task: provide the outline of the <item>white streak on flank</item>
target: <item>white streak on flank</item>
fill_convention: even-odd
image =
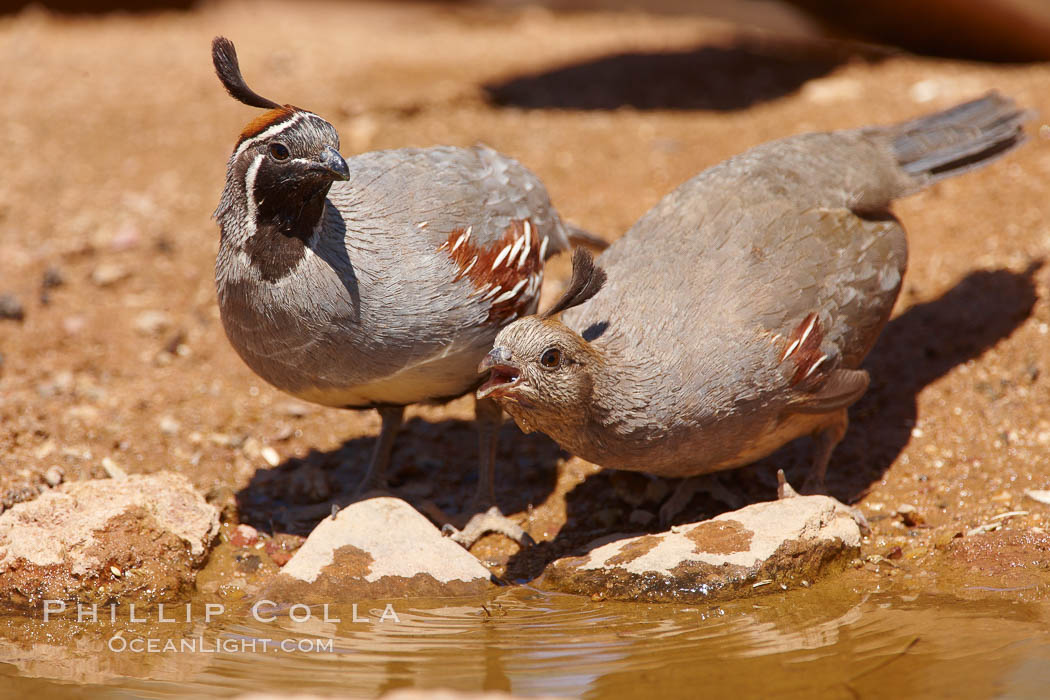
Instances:
[[[415,226],[419,229],[423,229],[427,227],[428,225],[428,221],[424,221],[419,223]]]
[[[775,344],[779,342],[782,338],[782,334],[778,333],[772,337],[771,342]]]
[[[437,250],[439,252],[448,246],[448,242],[446,241],[442,243]]]
[[[531,226],[530,221],[526,219],[523,226],[524,230],[524,235],[525,245],[529,247],[531,240]]]
[[[527,279],[521,279],[510,291],[506,292],[493,300],[492,304],[494,305],[499,304],[514,298],[527,282]]]
[[[256,178],[262,162],[264,158],[264,154],[259,154],[247,168],[245,176],[245,193],[248,212],[248,220],[251,230],[249,236],[255,233],[258,213],[254,192]]]
[[[501,286],[495,285],[491,291],[484,295],[481,299],[483,301],[493,296],[501,290]]]
[[[805,379],[812,375],[821,364],[826,360],[828,356],[824,354],[810,367],[803,377]]]
[[[507,262],[508,266],[512,265],[515,258],[523,243],[524,242],[522,238],[517,238],[514,242],[509,255]]]
[[[492,305],[496,305],[504,302],[509,300],[514,297],[514,292],[508,291],[493,300]]]
[[[269,138],[281,132],[299,122],[305,116],[317,116],[309,113],[295,111],[291,117],[271,126],[255,136],[245,140],[237,149],[234,158],[238,157],[246,150],[256,142]]]
[[[511,246],[509,245],[503,248],[496,258],[490,269],[494,270],[500,265],[507,256],[510,250]]]
[[[528,295],[530,297],[534,296],[542,283],[543,274],[541,270],[530,276]]]
[[[797,348],[800,344],[800,340],[795,340],[789,347],[781,358],[781,362],[787,359]]]
[[[799,342],[800,345],[804,343],[809,336],[813,329],[815,325],[818,317],[814,314],[810,322],[804,332]]]
[[[478,256],[476,254],[466,268],[462,270],[462,275],[467,275],[474,266],[478,260]]]
[[[549,237],[545,236],[542,240],[539,253],[539,257],[541,262],[547,258],[545,256],[549,241]]]
[[[469,238],[470,232],[468,228],[468,231],[460,235],[457,239],[455,243],[452,247],[450,253],[455,253],[458,248]]]
[[[517,267],[519,270],[526,261],[531,250],[531,243],[530,228],[527,220],[526,224],[524,240],[524,246]]]

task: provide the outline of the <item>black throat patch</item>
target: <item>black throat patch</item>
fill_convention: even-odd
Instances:
[[[254,193],[246,193],[249,197],[256,196],[257,205],[256,230],[245,242],[243,250],[264,281],[276,282],[292,273],[306,254],[307,243],[324,212],[325,199],[331,184],[331,180],[291,173],[276,167],[262,167],[256,177]]]

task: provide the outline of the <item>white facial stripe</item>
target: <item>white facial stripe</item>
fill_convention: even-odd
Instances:
[[[239,157],[241,154],[255,143],[273,136],[301,121],[304,115],[308,115],[310,113],[294,112],[291,117],[272,126],[255,136],[245,140],[237,149],[234,158]]]
[[[255,234],[255,226],[257,218],[257,206],[254,194],[255,181],[264,156],[264,154],[258,154],[246,171],[245,178],[245,193],[248,212],[248,225],[250,228],[249,236]]]

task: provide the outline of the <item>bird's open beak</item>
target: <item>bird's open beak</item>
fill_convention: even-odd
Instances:
[[[492,349],[482,360],[478,368],[478,373],[490,372],[489,378],[477,389],[476,396],[480,400],[489,397],[497,398],[505,396],[507,392],[520,384],[522,380],[520,368],[513,363],[510,351],[505,348],[497,346]]]
[[[335,180],[348,180],[350,176],[348,165],[338,151],[330,146],[325,146],[321,153],[316,166],[327,173]]]

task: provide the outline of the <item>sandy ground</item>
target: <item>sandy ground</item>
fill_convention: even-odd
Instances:
[[[304,106],[333,121],[347,154],[380,148],[485,142],[523,161],[544,180],[563,216],[612,240],[672,188],[703,168],[760,142],[800,132],[908,119],[995,88],[1049,116],[1048,65],[990,65],[900,56],[868,56],[815,43],[784,45],[705,18],[398,4],[220,3],[187,13],[67,19],[35,11],[0,18],[1,89],[0,288],[24,305],[24,321],[0,321],[0,490],[6,505],[31,495],[55,466],[70,480],[104,476],[107,468],[135,472],[176,469],[228,508],[227,515],[275,532],[304,533],[359,480],[379,423],[376,415],[318,408],[289,399],[254,377],[229,347],[219,323],[212,278],[218,232],[211,218],[235,136],[256,112],[227,98],[211,71],[209,40],[221,32],[236,40],[248,81],[266,96]],[[1050,270],[1040,262],[1050,256],[1049,129],[1036,117],[1025,148],[986,170],[951,180],[899,204],[896,211],[911,233],[911,264],[894,318],[868,362],[873,389],[853,410],[851,431],[832,459],[829,484],[834,495],[859,505],[874,522],[864,555],[901,556],[897,567],[925,567],[954,535],[997,521],[1011,534],[1003,547],[1041,540],[1050,508],[1024,497],[1025,490],[1050,488]],[[508,422],[500,452],[498,496],[505,511],[519,514],[542,543],[523,555],[501,538],[489,536],[473,550],[513,579],[531,577],[549,558],[606,533],[641,530],[665,486],[634,475],[611,475],[563,454],[543,437],[522,435]],[[413,407],[394,456],[396,491],[455,513],[468,501],[477,479],[470,398],[442,407]],[[728,486],[751,500],[772,497],[775,466],[800,483],[808,450],[801,443],[726,479]],[[701,494],[679,520],[694,520],[726,508]],[[558,260],[548,280],[555,289],[568,274],[567,260]],[[895,512],[905,503],[917,508],[910,528]],[[647,488],[650,501],[622,499]]]

